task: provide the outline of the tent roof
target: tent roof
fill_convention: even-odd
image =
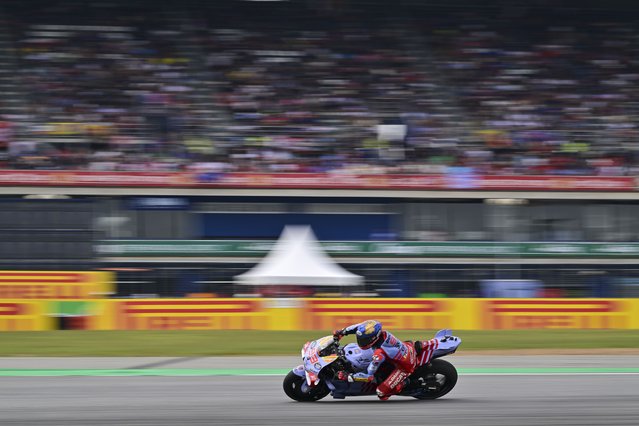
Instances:
[[[339,286],[355,285],[361,283],[363,278],[346,270],[332,260],[325,252],[317,240],[310,226],[287,226],[270,252],[254,267],[250,270],[234,277],[236,284],[253,285],[306,285]]]

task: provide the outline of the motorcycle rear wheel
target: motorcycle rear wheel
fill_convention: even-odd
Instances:
[[[415,398],[423,400],[430,400],[439,398],[445,395],[451,391],[457,383],[458,375],[456,368],[450,363],[444,360],[438,359],[434,359],[429,365],[423,366],[416,370],[411,377],[411,383],[420,383],[417,387],[419,393],[412,395]]]
[[[287,396],[296,401],[303,402],[313,402],[322,399],[330,393],[330,390],[324,382],[320,382],[317,386],[310,388],[305,393],[303,390],[303,386],[305,383],[305,378],[299,376],[292,372],[288,373],[283,382],[283,389]]]

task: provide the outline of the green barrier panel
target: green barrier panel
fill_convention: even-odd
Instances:
[[[639,257],[639,243],[512,243],[490,242],[405,242],[383,241],[346,241],[342,242],[322,242],[322,246],[331,256],[352,257],[489,257],[528,257],[561,258],[592,257],[616,258]],[[213,240],[156,240],[152,241],[140,240],[105,240],[96,245],[96,252],[103,257],[262,257],[274,246],[274,241],[245,240],[241,241]]]

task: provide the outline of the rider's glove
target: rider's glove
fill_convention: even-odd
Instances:
[[[333,338],[337,340],[340,340],[344,335],[344,330],[342,329],[338,329],[333,331]]]
[[[353,380],[354,382],[353,375],[345,371],[339,371],[337,376],[338,380],[351,382],[352,384]]]

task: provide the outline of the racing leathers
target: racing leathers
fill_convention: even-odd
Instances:
[[[408,378],[417,367],[429,363],[438,341],[434,339],[428,341],[404,342],[397,338],[389,332],[384,330],[379,339],[371,346],[374,350],[372,359],[365,372],[360,372],[348,375],[340,374],[339,378],[351,381],[360,381],[371,382],[375,380],[375,374],[383,363],[387,361],[393,365],[394,369],[382,383],[378,385],[376,390],[378,397],[382,400],[386,400],[392,395],[400,393],[408,382]],[[358,323],[340,330],[338,334],[345,335],[354,334],[362,323]]]

